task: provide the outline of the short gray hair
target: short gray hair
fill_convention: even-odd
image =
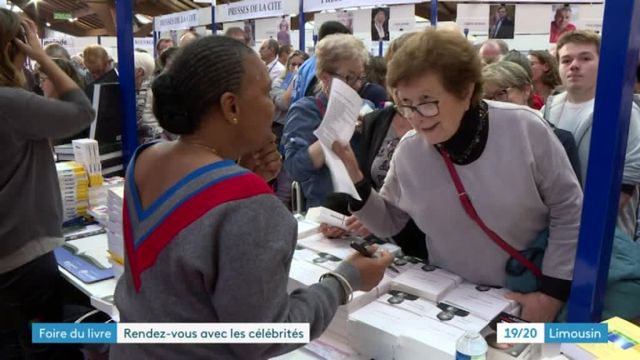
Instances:
[[[134,54],[134,63],[135,69],[139,69],[139,68],[143,69],[144,73],[143,81],[147,80],[153,75],[155,68],[155,60],[150,54],[143,52],[136,51]]]
[[[366,64],[369,57],[368,52],[363,42],[352,35],[348,34],[333,34],[327,36],[320,41],[316,47],[315,54],[317,59],[316,74],[318,76],[323,72],[335,72],[338,64],[345,61],[359,60]]]

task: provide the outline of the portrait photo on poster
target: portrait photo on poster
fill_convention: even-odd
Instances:
[[[371,10],[371,41],[379,41],[381,40],[386,41],[390,41],[389,26],[389,8],[375,8]]]
[[[500,5],[491,5],[489,8],[489,38],[500,39],[514,39],[514,32],[516,17],[516,6],[514,5],[498,4]]]
[[[247,45],[251,47],[255,46],[255,20],[244,20],[244,29],[246,36],[248,40],[248,44]]]
[[[550,35],[549,40],[550,43],[556,43],[562,34],[575,30],[577,29],[574,23],[576,21],[577,7],[566,4],[559,4],[555,5],[552,5],[553,20],[551,22],[549,31]]]
[[[341,22],[348,29],[349,29],[350,33],[353,34],[353,27],[354,15],[353,11],[349,11],[343,10],[345,11],[340,11],[336,12],[337,16],[337,21]]]
[[[278,25],[277,40],[280,45],[287,45],[287,46],[291,45],[290,28],[290,16],[282,16],[280,20],[278,21]]]

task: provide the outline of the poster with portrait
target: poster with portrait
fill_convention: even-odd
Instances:
[[[286,16],[281,16],[277,21],[277,30],[276,39],[281,46],[284,45],[291,46],[290,20],[290,16]]]
[[[341,22],[341,23],[346,26],[353,35],[354,29],[353,25],[354,23],[354,12],[352,11],[348,11],[344,10],[346,11],[340,11],[336,12],[337,21]]]
[[[249,20],[244,20],[243,23],[243,28],[248,39],[249,39],[248,46],[253,47],[255,46],[255,20],[251,19]]]
[[[516,19],[516,5],[510,5],[500,4],[498,5],[491,5],[489,8],[489,28],[488,30],[489,38],[498,39],[513,39]]]
[[[549,33],[549,43],[556,43],[562,34],[575,30],[577,28],[575,24],[578,18],[578,7],[567,4],[554,4],[552,7],[552,21],[550,22]]]
[[[389,8],[375,8],[371,10],[371,41],[390,41],[389,26]]]

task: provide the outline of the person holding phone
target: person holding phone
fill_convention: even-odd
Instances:
[[[32,21],[20,18],[9,9],[0,9],[0,74],[0,136],[2,147],[0,154],[0,219],[0,307],[6,317],[0,327],[3,339],[12,336],[17,337],[21,344],[20,348],[3,349],[2,355],[11,358],[26,356],[31,359],[74,359],[82,355],[75,349],[47,344],[33,344],[31,340],[30,322],[62,322],[63,318],[59,287],[61,282],[53,249],[64,243],[61,227],[63,217],[59,183],[50,146],[50,139],[64,138],[78,132],[89,125],[94,117],[94,111],[84,93],[72,79],[45,53],[37,36],[37,27]],[[37,62],[41,73],[46,77],[59,99],[41,97],[25,90],[22,70],[27,57]]]

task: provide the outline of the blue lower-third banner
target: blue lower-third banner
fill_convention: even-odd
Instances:
[[[32,343],[39,343],[308,343],[310,339],[309,323],[159,323],[86,323],[82,324],[68,323],[32,323]]]

